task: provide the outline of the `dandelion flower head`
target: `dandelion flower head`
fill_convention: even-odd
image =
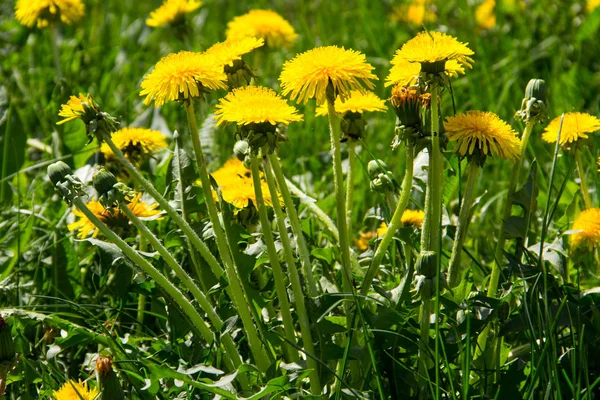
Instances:
[[[94,400],[100,394],[97,388],[89,389],[87,383],[77,382],[70,380],[65,383],[59,390],[53,391],[53,395],[56,400]]]
[[[478,5],[475,11],[475,19],[478,26],[482,29],[489,29],[493,28],[496,24],[496,17],[494,11],[496,4],[495,0],[485,0],[480,4]]]
[[[108,226],[113,229],[120,228],[127,228],[129,225],[129,221],[126,215],[116,207],[108,209],[103,206],[100,202],[93,200],[86,204],[87,208],[99,219]],[[137,217],[143,220],[155,219],[159,218],[161,211],[155,209],[158,207],[158,203],[149,204],[141,200],[142,193],[138,193],[129,200],[127,206]],[[84,213],[77,209],[73,209],[73,214],[78,218],[75,222],[68,225],[70,231],[78,231],[78,237],[83,239],[89,236],[97,237],[99,233],[98,229]]]
[[[240,125],[256,124],[267,122],[274,126],[279,123],[288,124],[295,121],[301,121],[302,117],[293,106],[288,105],[284,99],[271,89],[257,86],[246,86],[234,90],[221,99],[216,107],[215,116],[218,125],[229,123],[236,123]]]
[[[78,96],[71,96],[67,103],[62,105],[58,115],[64,119],[58,122],[57,121],[57,125],[61,125],[65,123],[76,119],[80,119],[89,111],[94,112],[98,111],[97,106],[90,95],[84,95],[80,93]]]
[[[347,112],[359,113],[368,112],[384,112],[387,108],[384,101],[372,92],[368,91],[362,91],[354,90],[349,93],[348,97],[343,103],[341,98],[337,98],[334,104],[335,111],[340,114],[344,114]],[[327,105],[323,104],[317,108],[316,112],[317,116],[326,116],[328,113]]]
[[[430,1],[428,0],[413,0],[407,4],[401,4],[397,6],[392,10],[391,19],[395,22],[405,22],[415,26],[421,26],[425,23],[436,22],[437,17]]]
[[[408,210],[408,209],[403,212],[401,219],[402,224],[406,226],[412,226],[416,228],[421,228],[423,224],[424,218],[424,211],[420,210]]]
[[[50,22],[58,21],[59,20],[63,23],[69,25],[79,20],[84,16],[85,10],[85,4],[80,0],[17,0],[15,7],[15,15],[17,20],[23,25],[30,28],[36,26],[39,28],[44,28],[48,26]]]
[[[316,98],[318,106],[326,101],[326,90],[331,81],[335,94],[340,96],[344,99],[348,97],[350,90],[364,90],[362,84],[371,89],[375,86],[370,80],[378,78],[371,72],[374,68],[366,61],[365,55],[360,52],[335,46],[326,46],[313,49],[300,54],[285,63],[279,79],[284,95],[290,95],[291,99],[304,103],[311,98]]]
[[[275,48],[280,47],[289,47],[295,42],[298,36],[290,23],[277,13],[271,10],[265,10],[258,9],[250,11],[246,14],[236,17],[228,23],[226,35],[228,39],[237,39],[245,37],[263,38],[269,47]]]
[[[491,112],[473,111],[469,111],[464,114],[459,114],[453,117],[448,117],[444,125],[449,141],[457,141],[454,151],[462,156],[471,155],[476,151],[481,152],[483,156],[492,155],[504,159],[514,160],[518,158],[520,153],[520,140],[517,136],[516,132],[504,121],[495,114]]]
[[[569,145],[579,140],[588,138],[588,134],[600,130],[600,119],[587,113],[574,112],[564,113],[564,119],[560,133],[560,145],[562,146]],[[552,120],[546,128],[541,138],[548,143],[556,143],[562,117],[560,116]]]
[[[224,65],[233,66],[235,60],[241,60],[242,56],[251,52],[251,51],[264,45],[264,41],[262,38],[248,37],[244,37],[237,39],[229,39],[223,42],[216,43],[205,51],[205,54],[213,56],[217,59],[220,64]]]
[[[182,51],[178,53],[172,53],[162,58],[150,73],[145,76],[141,84],[140,96],[146,96],[144,103],[148,106],[153,100],[157,108],[168,102],[176,100],[185,100],[200,96],[201,92],[209,90],[225,89],[227,78],[223,70],[223,65],[213,56],[202,53]]]
[[[124,154],[130,161],[137,161],[140,156],[146,156],[154,154],[157,151],[167,147],[166,137],[159,131],[143,128],[129,128],[124,128],[112,133],[111,138],[114,143]],[[103,143],[101,147],[101,151],[107,159],[115,159],[114,154],[107,144]]]
[[[190,13],[200,8],[204,4],[200,1],[194,0],[165,0],[159,8],[150,13],[150,17],[146,20],[146,24],[151,27],[159,27],[174,23],[182,19],[185,14]]]
[[[588,0],[586,6],[586,11],[590,13],[594,11],[596,8],[600,7],[600,0]]]
[[[571,235],[571,244],[572,248],[577,248],[583,245],[587,246],[589,248],[593,248],[600,245],[600,208],[591,208],[581,212],[581,213],[575,220],[572,226],[572,230],[580,231]]]
[[[397,54],[391,61],[392,67],[388,76],[387,75],[385,86],[398,85],[404,86],[409,85],[413,85],[417,83],[419,75],[421,71],[421,64],[407,61]],[[449,77],[458,77],[459,74],[464,75],[465,70],[462,64],[455,60],[450,60],[446,62],[444,70],[445,75]]]

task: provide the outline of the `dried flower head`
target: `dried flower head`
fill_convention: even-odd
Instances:
[[[369,80],[378,78],[372,73],[373,67],[367,63],[365,55],[359,52],[334,46],[327,46],[313,49],[300,54],[285,63],[279,79],[284,95],[290,95],[291,99],[302,103],[306,102],[311,98],[316,98],[319,105],[325,102],[327,89],[331,83],[335,96],[340,96],[344,99],[348,97],[351,90],[364,90],[361,83],[372,89],[375,85]]]
[[[483,156],[491,155],[506,159],[513,160],[518,158],[520,153],[520,141],[515,131],[504,121],[495,114],[491,112],[473,111],[469,111],[464,114],[459,114],[453,117],[448,117],[444,123],[444,127],[450,141],[457,141],[454,151],[463,156],[470,156],[476,153]]]
[[[141,161],[143,157],[152,155],[159,150],[167,147],[166,138],[161,132],[145,128],[129,128],[124,128],[112,133],[111,138],[114,143],[123,153],[128,160],[135,163]],[[103,143],[101,146],[101,150],[107,160],[111,160],[115,158],[114,154],[107,144]]]
[[[223,65],[213,56],[201,53],[182,51],[178,53],[172,53],[162,58],[156,65],[152,72],[145,76],[141,84],[140,96],[146,96],[144,104],[149,105],[153,100],[157,108],[169,101],[186,100],[200,96],[204,92],[219,89],[225,89],[227,78],[223,70]]]
[[[245,37],[252,37],[264,39],[268,47],[276,48],[277,47],[289,47],[295,42],[298,36],[289,22],[272,10],[264,10],[256,9],[235,18],[227,24],[227,31],[226,33],[227,39],[239,39]]]
[[[76,382],[72,380],[68,380],[58,391],[53,391],[53,395],[56,400],[94,400],[98,397],[99,393],[98,389],[94,388],[89,390],[87,382],[84,383],[80,381]]]
[[[574,112],[564,113],[564,119],[560,133],[560,146],[567,146],[579,140],[588,138],[588,134],[600,130],[600,119],[587,113]],[[558,133],[562,117],[559,116],[552,120],[546,128],[541,138],[548,143],[556,143],[558,137]]]
[[[384,101],[372,92],[368,91],[360,91],[354,90],[349,93],[348,98],[344,101],[338,97],[334,104],[335,111],[340,114],[344,114],[347,112],[359,113],[368,112],[384,112],[387,108]],[[323,104],[317,108],[316,113],[317,116],[326,116],[328,113],[327,105]]]
[[[150,17],[146,20],[146,24],[151,27],[159,27],[175,23],[181,20],[185,14],[191,13],[199,8],[203,5],[202,1],[192,0],[165,0],[159,8],[150,13]]]
[[[572,230],[579,231],[571,235],[571,247],[575,249],[583,245],[590,249],[600,245],[600,208],[591,208],[581,212],[581,213],[575,220],[572,226]]]
[[[45,28],[51,23],[60,21],[65,24],[69,25],[81,19],[85,13],[85,4],[80,0],[17,0],[15,7],[15,15],[17,20],[23,25],[29,27],[37,26],[39,28]]]
[[[229,123],[236,123],[239,125],[257,124],[267,122],[274,126],[279,123],[288,124],[294,121],[301,121],[302,117],[298,114],[296,109],[290,105],[274,91],[268,88],[256,86],[246,86],[234,90],[221,99],[217,105],[214,118],[218,120],[217,125]]]
[[[100,202],[92,200],[85,205],[95,216],[112,229],[119,228],[123,229],[129,227],[129,221],[126,215],[117,208],[106,209]],[[150,204],[140,200],[142,193],[137,193],[133,198],[129,199],[127,206],[139,219],[146,220],[159,219],[160,210],[156,210],[158,203]],[[98,236],[99,231],[95,225],[78,209],[73,209],[73,214],[80,219],[67,226],[70,231],[78,231],[78,237],[83,239],[87,237],[91,234],[93,238]]]

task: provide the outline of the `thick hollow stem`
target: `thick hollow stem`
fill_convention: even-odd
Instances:
[[[192,141],[201,182],[210,219],[216,239],[219,252],[226,270],[227,277],[231,288],[230,292],[232,301],[238,312],[247,335],[248,335],[249,346],[259,368],[264,372],[269,367],[270,362],[266,352],[259,338],[258,332],[251,316],[248,303],[239,278],[233,262],[232,255],[219,218],[216,204],[212,195],[212,189],[201,145],[199,133],[197,127],[193,103],[191,100],[186,107],[186,111],[190,133]]]
[[[217,278],[222,275],[223,269],[217,260],[206,245],[191,227],[171,205],[154,187],[149,181],[144,178],[141,174],[124,156],[120,149],[113,142],[109,135],[103,133],[102,139],[111,149],[119,161],[126,169],[141,185],[147,193],[151,195],[159,204],[162,209],[166,211],[170,218],[176,223],[200,254],[206,261]]]
[[[458,225],[455,235],[452,252],[449,263],[448,272],[448,283],[451,288],[457,286],[459,282],[461,267],[460,263],[463,245],[465,240],[470,220],[470,211],[473,200],[473,195],[475,183],[479,175],[481,168],[474,162],[470,162],[467,174],[467,180],[464,194],[459,215]]]
[[[585,169],[581,157],[581,152],[579,148],[575,148],[575,159],[580,180],[581,192],[584,202],[586,209],[592,208],[592,203],[588,188],[586,177]]]
[[[295,334],[287,292],[285,278],[279,260],[274,238],[271,229],[271,224],[269,220],[261,186],[260,173],[257,156],[252,155],[251,164],[252,176],[257,206],[265,244],[267,248],[268,255],[271,266],[282,317],[285,336],[291,343],[296,344]],[[287,343],[285,347],[291,361],[298,361],[298,354],[296,350]],[[278,203],[278,195],[273,198],[273,204]],[[285,231],[282,235],[288,236]]]
[[[188,317],[194,326],[208,343],[214,342],[214,336],[202,317],[188,299],[162,274],[136,251],[128,245],[99,219],[94,213],[90,211],[80,198],[76,197],[73,201],[73,203],[104,235],[107,239],[115,244],[132,262],[149,276],[169,295]]]
[[[352,226],[353,208],[352,199],[353,201],[354,177],[356,156],[355,152],[356,142],[351,138],[348,142],[348,171],[346,181],[346,207],[346,223],[348,232],[352,232]]]
[[[401,218],[409,201],[412,187],[414,160],[414,150],[413,146],[409,145],[405,147],[406,153],[406,166],[401,190],[401,194],[389,226],[376,250],[375,254],[362,282],[361,291],[361,295],[367,295],[371,284],[379,269],[384,256],[396,232],[401,224]]]
[[[336,200],[337,222],[339,234],[339,243],[341,255],[341,268],[343,288],[345,292],[349,293],[353,292],[351,263],[350,256],[350,246],[346,221],[346,210],[343,175],[341,161],[340,138],[340,121],[335,111],[333,102],[328,98],[327,103],[330,128],[331,149],[333,160],[333,172]]]
[[[441,221],[442,197],[442,191],[443,181],[442,177],[443,169],[443,158],[440,148],[440,139],[438,109],[438,87],[434,85],[431,91],[431,144],[430,165],[431,174],[428,180],[428,191],[431,191],[431,222],[430,241],[428,249],[435,252],[438,266],[440,257]]]
[[[313,396],[321,396],[321,389],[318,365],[314,358],[316,354],[306,307],[299,273],[296,267],[295,261],[285,222],[285,217],[280,204],[277,200],[278,196],[277,189],[268,158],[263,155],[263,163],[265,175],[273,203],[273,209],[274,209],[286,262],[288,266],[288,270],[293,291],[295,304],[301,331],[303,344],[306,351],[310,356],[306,357],[307,363],[311,371],[309,379],[311,387],[311,392]]]
[[[280,163],[275,154],[269,154],[269,164],[273,170],[286,209],[295,238],[303,268],[304,275],[309,294],[312,298],[317,296],[317,290],[312,271],[312,267],[310,259],[310,255],[304,235],[301,228],[299,217],[293,202],[287,180],[284,175]]]

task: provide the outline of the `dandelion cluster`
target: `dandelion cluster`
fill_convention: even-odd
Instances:
[[[17,0],[15,7],[15,15],[17,20],[22,24],[30,28],[36,26],[39,28],[45,28],[51,23],[59,21],[65,24],[69,25],[81,19],[85,13],[85,4],[80,0]]]
[[[263,10],[255,9],[243,15],[236,17],[228,23],[226,35],[228,39],[238,39],[246,37],[252,37],[264,39],[268,47],[289,47],[295,42],[298,36],[290,23],[277,13],[271,10]]]

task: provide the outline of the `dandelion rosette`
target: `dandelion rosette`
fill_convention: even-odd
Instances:
[[[117,208],[107,208],[98,201],[93,200],[85,204],[87,208],[99,219],[113,230],[118,229],[126,229],[129,225],[129,221],[126,215]],[[149,204],[141,200],[142,193],[138,193],[129,199],[127,206],[139,219],[146,220],[160,219],[161,210],[156,210],[158,203]],[[97,238],[99,231],[96,226],[78,209],[73,209],[73,214],[79,219],[67,226],[70,231],[78,231],[78,237],[83,239],[91,235]]]
[[[194,0],[165,0],[160,7],[150,13],[150,17],[146,20],[146,24],[151,27],[159,27],[175,23],[181,20],[185,14],[191,13],[199,8],[203,5],[203,2]]]
[[[349,93],[348,98],[343,102],[341,98],[337,98],[334,104],[334,108],[336,112],[343,115],[349,112],[355,113],[374,112],[384,112],[387,108],[384,101],[372,92],[368,91],[360,91],[354,90]],[[316,113],[317,116],[326,116],[328,113],[327,106],[324,104],[317,108]]]
[[[450,141],[457,141],[454,151],[462,156],[475,157],[480,161],[480,166],[485,161],[485,157],[489,155],[496,156],[503,159],[514,160],[518,158],[520,153],[520,141],[515,131],[504,121],[495,114],[491,112],[473,111],[469,111],[464,114],[459,114],[453,117],[448,117],[444,125],[447,136]]]
[[[467,43],[462,43],[452,36],[439,32],[421,32],[415,37],[404,44],[400,49],[396,51],[393,63],[394,65],[399,64],[402,60],[412,63],[420,63],[422,72],[436,74],[448,71],[454,71],[462,73],[454,63],[448,63],[454,60],[462,67],[466,67],[471,68],[474,61],[470,56],[475,53],[467,47]],[[447,68],[445,64],[450,64]]]
[[[81,19],[85,13],[85,4],[80,0],[17,0],[15,7],[15,15],[17,20],[23,25],[29,27],[37,26],[39,28],[44,28],[53,22],[60,21],[65,24],[69,25]]]
[[[588,139],[588,134],[600,130],[600,119],[587,113],[575,112],[568,113],[565,113],[561,131],[560,132],[560,146],[568,146],[576,142],[581,139]],[[555,143],[558,139],[558,133],[560,126],[562,117],[557,117],[550,122],[542,135],[542,139],[549,143]]]
[[[111,138],[113,142],[124,154],[127,159],[132,162],[136,162],[140,161],[142,157],[151,155],[159,150],[167,147],[166,137],[161,132],[145,128],[129,128],[124,128],[112,133]],[[101,147],[101,151],[107,160],[113,160],[115,157],[113,152],[107,144],[103,143]]]
[[[276,48],[277,47],[289,47],[295,42],[298,36],[295,32],[291,24],[281,16],[272,10],[264,10],[256,9],[235,18],[227,24],[227,31],[226,33],[227,39],[239,39],[245,37],[250,37],[261,38],[265,40],[268,47]]]
[[[571,247],[574,249],[585,246],[590,249],[600,246],[600,208],[591,208],[581,212],[581,213],[575,220],[572,226],[572,230],[577,231],[571,235]]]
[[[371,72],[374,68],[366,61],[365,55],[357,51],[335,46],[327,46],[313,49],[300,54],[285,63],[279,80],[283,90],[283,95],[290,95],[290,99],[305,103],[311,98],[316,98],[318,106],[327,100],[327,88],[331,84],[333,89],[332,100],[339,96],[345,101],[351,90],[365,90],[360,82],[371,89],[375,87],[370,80],[378,78]]]
[[[64,384],[59,390],[53,391],[53,395],[56,400],[93,400],[97,398],[99,394],[98,389],[94,388],[88,388],[88,384],[80,381],[78,382],[71,380]]]
[[[153,100],[157,108],[170,101],[183,101],[198,97],[203,93],[213,90],[226,88],[226,83],[227,78],[223,70],[223,65],[213,56],[202,53],[183,51],[177,53],[172,53],[162,58],[156,65],[152,72],[145,76],[141,84],[140,96],[146,96],[144,104],[149,105]]]

